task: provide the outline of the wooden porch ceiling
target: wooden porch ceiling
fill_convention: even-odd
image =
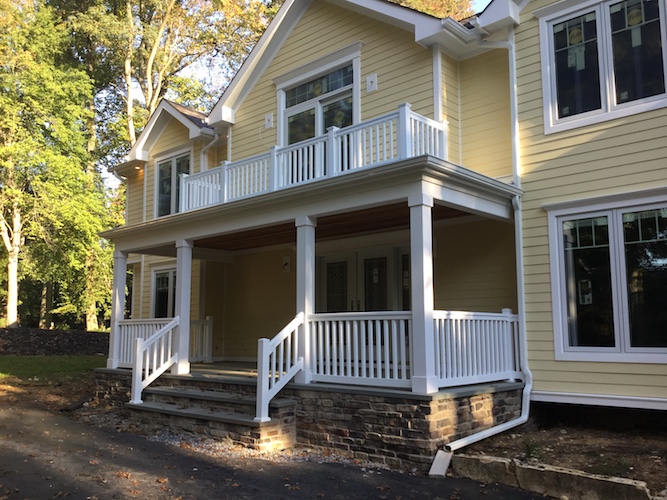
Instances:
[[[380,231],[405,229],[409,227],[409,208],[404,202],[388,205],[323,217],[317,219],[316,239],[322,241]],[[230,251],[244,250],[268,246],[296,244],[296,229],[293,222],[272,226],[196,240],[193,246],[201,248]],[[433,211],[433,221],[451,219],[468,215],[464,212],[444,206],[435,204]]]

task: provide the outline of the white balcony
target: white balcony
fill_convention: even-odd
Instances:
[[[180,189],[180,211],[185,212],[284,189],[350,173],[361,169],[376,168],[388,163],[425,155],[447,160],[447,124],[434,121],[411,111],[409,104],[402,104],[396,112],[381,116],[355,125],[340,129],[332,127],[327,134],[284,147],[273,146],[267,153],[232,162],[225,162],[219,167],[192,175],[182,175]]]

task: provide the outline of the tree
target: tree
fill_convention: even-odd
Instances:
[[[474,14],[470,0],[390,0],[403,6],[441,18],[451,17],[457,20],[461,20]]]
[[[84,104],[91,98],[92,88],[88,75],[63,63],[62,58],[67,40],[67,30],[56,19],[52,10],[35,2],[0,0],[0,140],[0,236],[7,254],[7,327],[18,327],[18,290],[19,262],[23,255],[28,240],[50,244],[61,229],[68,224],[77,226],[86,209],[84,185],[86,187],[85,167],[87,159],[85,126],[89,111]]]

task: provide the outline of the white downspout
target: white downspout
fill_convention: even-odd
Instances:
[[[520,368],[525,378],[525,383],[522,396],[522,406],[521,415],[515,419],[447,444],[444,450],[451,452],[523,424],[528,420],[530,405],[530,395],[533,383],[532,374],[528,366],[525,312],[525,284],[523,270],[524,258],[522,241],[523,237],[521,213],[521,197],[517,194],[512,200],[514,212],[517,277],[517,292],[519,324],[519,336]],[[520,163],[520,145],[517,97],[516,55],[514,29],[512,26],[509,30],[507,42],[492,42],[482,41],[482,45],[492,48],[503,48],[508,50],[510,87],[511,126],[512,146],[513,182],[516,187],[521,187]]]
[[[219,140],[219,135],[216,131],[213,140],[203,147],[200,153],[200,172],[204,172],[204,171],[208,170],[208,158],[206,154],[209,149]]]

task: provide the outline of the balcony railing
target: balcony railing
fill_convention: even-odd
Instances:
[[[284,147],[273,146],[268,153],[232,162],[225,162],[219,167],[191,175],[182,174],[180,182],[180,211],[184,212],[300,185],[366,168],[377,167],[387,163],[423,155],[428,155],[447,160],[447,125],[424,117],[411,111],[408,103],[399,106],[398,111],[351,126],[340,129],[333,127],[324,135]]]

